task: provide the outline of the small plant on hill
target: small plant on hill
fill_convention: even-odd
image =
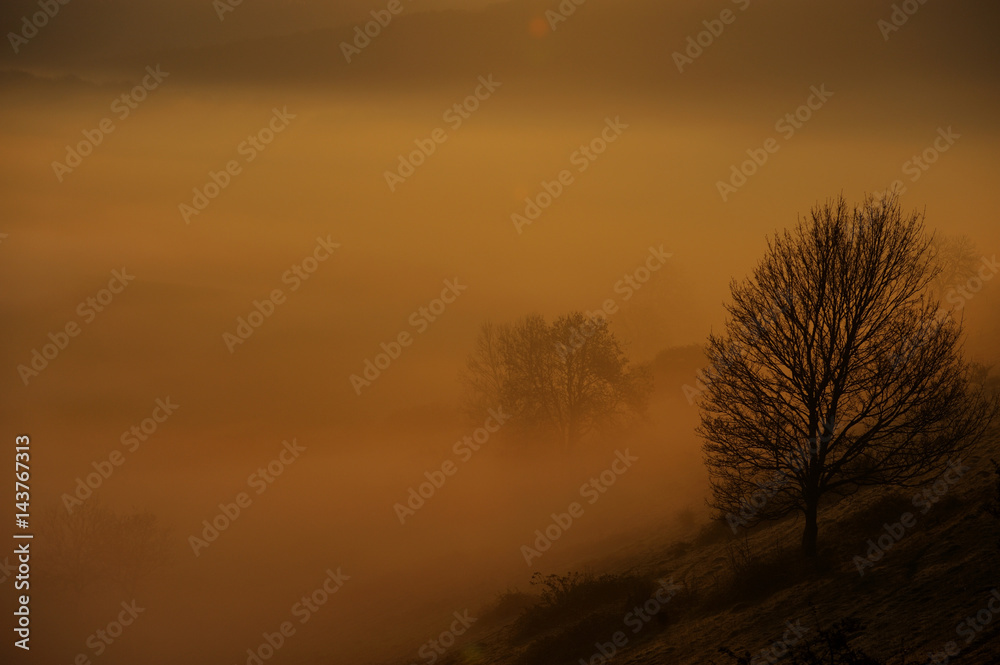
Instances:
[[[758,654],[745,650],[741,656],[727,647],[721,647],[718,651],[738,665],[749,665],[777,657],[782,658],[790,665],[889,665],[893,661],[874,657],[852,643],[866,631],[867,627],[865,623],[855,618],[845,618],[837,621],[825,629],[817,629],[815,635],[795,644],[778,643]],[[905,655],[901,655],[896,665],[906,665],[907,661]],[[783,653],[778,654],[777,650],[780,645]],[[817,619],[813,625],[820,624]]]
[[[532,638],[554,628],[567,625],[599,610],[604,611],[609,610],[619,618],[630,603],[645,600],[656,587],[652,580],[632,575],[620,575],[606,574],[598,576],[587,573],[572,572],[564,575],[534,573],[530,584],[541,589],[538,604],[524,610],[512,626],[514,639],[521,641]]]

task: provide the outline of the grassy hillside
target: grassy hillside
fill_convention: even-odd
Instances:
[[[1000,479],[990,459],[1000,459],[997,430],[960,463],[969,470],[907,491],[870,490],[825,506],[822,511],[820,557],[804,562],[798,554],[801,520],[790,518],[735,535],[723,521],[697,526],[688,514],[655,535],[639,534],[615,556],[590,563],[585,570],[561,575],[537,575],[530,593],[510,589],[479,615],[480,619],[467,641],[449,650],[439,662],[444,664],[547,665],[611,662],[625,664],[681,663],[864,663],[1000,662],[1000,645],[992,608],[1000,611],[1000,520],[996,515]],[[880,556],[872,544],[887,546]]]

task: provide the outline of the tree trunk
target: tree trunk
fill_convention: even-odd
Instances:
[[[818,510],[818,501],[807,499],[805,513],[805,525],[802,538],[802,552],[804,556],[812,558],[816,556],[817,552],[818,526],[817,516]]]

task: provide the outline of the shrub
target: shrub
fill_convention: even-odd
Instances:
[[[732,530],[723,519],[714,519],[701,527],[694,539],[694,545],[697,547],[728,541],[733,535]]]
[[[544,635],[533,641],[521,655],[518,661],[521,665],[552,665],[556,663],[571,663],[581,659],[587,660],[591,655],[596,641],[608,639],[616,631],[622,629],[622,615],[616,612],[601,610],[571,624],[566,628]]]
[[[497,595],[494,601],[480,612],[480,620],[486,623],[501,622],[515,617],[534,606],[539,602],[537,597],[521,592],[516,589],[509,589]]]
[[[573,572],[563,576],[534,574],[532,578],[532,585],[541,588],[539,603],[526,609],[513,624],[512,631],[515,640],[524,641],[545,631],[585,617],[596,610],[614,606],[619,623],[626,609],[637,602],[644,602],[655,589],[654,583],[648,579],[632,575],[615,575],[607,574],[598,576]]]
[[[784,658],[788,665],[889,665],[890,661],[872,656],[852,643],[866,631],[868,625],[855,618],[845,618],[835,622],[825,629],[818,629],[814,636],[808,637],[798,644],[792,645]],[[763,661],[761,657],[744,650],[743,655],[735,653],[727,647],[720,647],[719,652],[727,656],[738,665],[748,665]],[[899,654],[898,665],[906,665],[906,654]],[[820,625],[814,609],[814,625]]]

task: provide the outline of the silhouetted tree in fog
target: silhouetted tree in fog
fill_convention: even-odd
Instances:
[[[940,299],[945,299],[949,289],[965,284],[970,278],[974,276],[981,263],[980,255],[976,250],[975,242],[965,236],[941,236],[935,235],[932,245],[936,265],[941,269],[930,287],[934,296]]]
[[[78,506],[71,515],[60,508],[52,507],[39,522],[38,541],[44,544],[41,571],[53,586],[61,587],[77,597],[94,587],[105,587],[109,582],[132,594],[139,583],[149,578],[166,565],[169,551],[169,533],[160,523],[156,516],[148,512],[121,514],[103,506],[98,499],[94,498]]]
[[[645,369],[632,366],[604,319],[592,319],[579,312],[561,317],[550,325],[540,315],[529,315],[512,324],[484,323],[463,377],[466,390],[466,410],[474,417],[480,417],[488,408],[500,406],[512,416],[512,424],[528,433],[552,436],[567,450],[588,433],[619,424],[625,416],[643,411],[652,384]]]
[[[725,333],[709,337],[708,354],[715,370],[702,400],[701,433],[716,507],[746,525],[800,510],[806,517],[801,547],[807,556],[817,553],[817,509],[824,494],[848,495],[867,485],[913,485],[944,471],[949,459],[982,435],[996,411],[996,403],[968,381],[969,369],[960,355],[961,324],[950,317],[927,292],[939,272],[921,214],[904,215],[896,197],[849,208],[842,198],[813,210],[810,217],[771,239],[765,256],[748,280],[732,283]]]

